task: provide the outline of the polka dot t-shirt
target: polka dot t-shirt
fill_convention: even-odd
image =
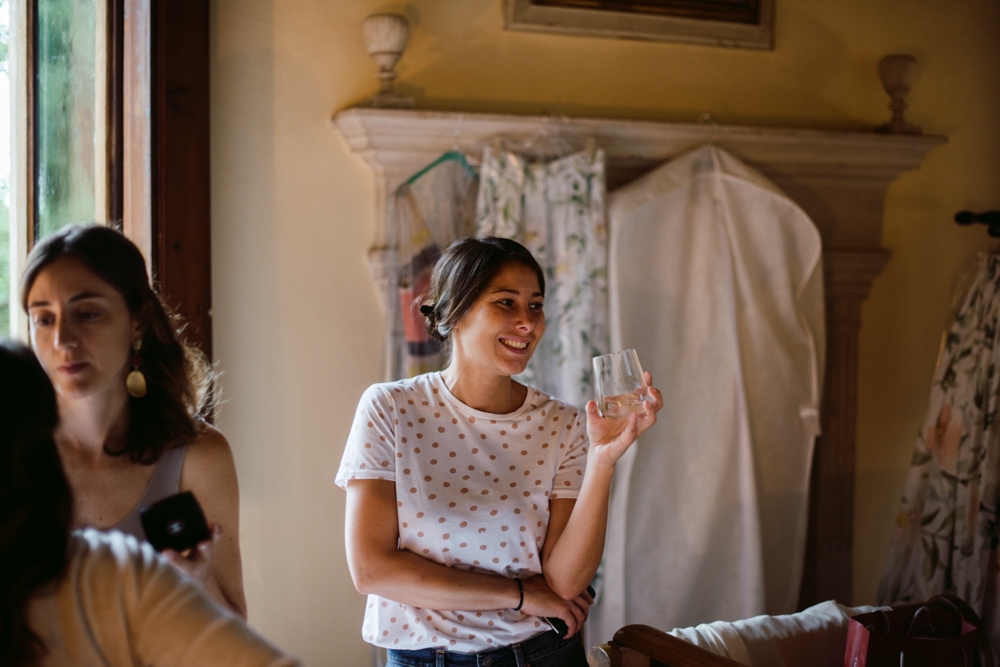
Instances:
[[[581,488],[588,449],[585,414],[529,386],[524,404],[513,413],[498,415],[472,409],[452,396],[438,373],[429,373],[412,379],[370,386],[362,396],[335,482],[344,489],[350,479],[382,479],[395,481],[400,548],[450,567],[522,579],[541,573],[540,554],[548,523],[550,498],[576,498]],[[456,651],[478,651],[519,642],[550,628],[539,618],[508,609],[491,611],[438,611],[416,608],[369,594],[363,628],[364,640],[379,646],[401,650],[441,647]]]

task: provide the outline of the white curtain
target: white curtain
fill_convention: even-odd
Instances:
[[[666,629],[796,610],[805,544],[810,465],[816,435],[825,341],[820,236],[804,212],[762,176],[719,148],[707,145],[682,156],[609,196],[611,339],[613,349],[634,347],[665,397],[658,421],[623,458],[616,472],[599,602],[592,610],[590,637],[605,642],[622,625],[636,622]]]
[[[571,404],[582,406],[594,396],[592,357],[608,352],[607,241],[604,206],[604,152],[580,152],[550,161],[530,163],[520,156],[486,148],[481,165],[481,182],[477,203],[476,236],[499,236],[516,240],[529,249],[545,270],[546,284],[545,297],[546,331],[525,372],[519,379]]]

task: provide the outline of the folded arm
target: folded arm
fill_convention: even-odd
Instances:
[[[470,572],[436,563],[410,552],[399,550],[398,517],[394,482],[382,480],[350,480],[347,491],[346,536],[348,563],[355,586],[360,593],[373,594],[411,606],[439,610],[483,611],[516,608],[521,598],[520,590],[516,582],[500,575]],[[524,601],[521,610],[526,614],[557,617],[566,622],[571,636],[587,616],[576,602],[564,600],[549,589],[544,577],[538,576],[523,581]]]

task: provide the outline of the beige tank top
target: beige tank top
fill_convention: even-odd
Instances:
[[[129,515],[117,524],[109,529],[132,535],[141,541],[146,541],[146,536],[140,518],[140,512],[156,502],[179,492],[180,480],[185,455],[188,445],[166,450],[157,462],[152,476],[139,502]]]

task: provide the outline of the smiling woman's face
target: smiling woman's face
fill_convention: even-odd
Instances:
[[[545,329],[542,296],[537,276],[534,270],[518,262],[510,262],[500,270],[472,308],[459,321],[452,334],[453,356],[465,365],[479,368],[487,372],[508,376],[523,372]]]
[[[132,343],[141,337],[141,328],[136,317],[129,312],[122,294],[95,274],[82,261],[69,257],[63,257],[53,262],[39,272],[28,294],[27,302],[32,346],[60,397],[71,399],[87,397],[101,391],[125,392],[125,378],[129,370]]]

